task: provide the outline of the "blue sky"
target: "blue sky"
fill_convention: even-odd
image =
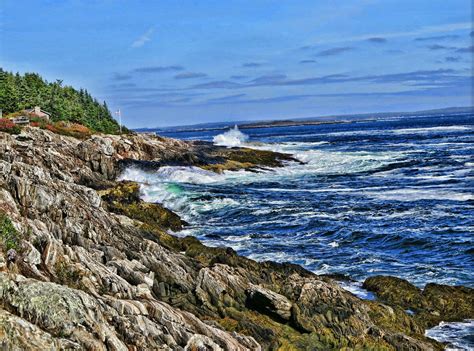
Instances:
[[[6,70],[24,72],[38,72],[49,80],[63,79],[65,84],[86,88],[101,100],[106,100],[111,109],[121,108],[125,124],[132,128],[190,124],[218,121],[294,118],[333,114],[346,114],[368,112],[403,111],[471,105],[473,40],[471,0],[465,0],[282,0],[184,1],[67,0],[61,1],[3,0],[0,4],[0,64]]]

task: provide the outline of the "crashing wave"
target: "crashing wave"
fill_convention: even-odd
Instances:
[[[242,146],[248,139],[248,135],[242,133],[238,128],[236,124],[233,128],[226,132],[215,136],[213,139],[214,144],[217,145],[222,146],[233,147]]]

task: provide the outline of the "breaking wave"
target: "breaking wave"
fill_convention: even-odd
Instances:
[[[213,138],[213,141],[215,145],[231,147],[236,147],[241,146],[248,140],[248,136],[240,131],[237,126],[236,124],[233,128],[226,132],[218,135]]]

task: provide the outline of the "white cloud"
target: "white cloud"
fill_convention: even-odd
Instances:
[[[154,32],[154,28],[152,27],[150,27],[146,32],[134,41],[131,45],[132,48],[137,48],[141,47],[147,42],[151,40],[151,37]]]

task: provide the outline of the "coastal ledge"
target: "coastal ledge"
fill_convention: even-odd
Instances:
[[[472,318],[473,289],[443,286],[421,292],[407,282],[403,283],[392,277],[369,278],[364,286],[378,295],[381,301],[362,300],[342,288],[332,279],[316,275],[294,264],[254,261],[236,254],[231,248],[208,248],[193,237],[179,238],[170,234],[186,225],[178,216],[159,204],[150,204],[140,200],[138,183],[115,181],[123,168],[131,165],[152,170],[162,166],[193,166],[215,171],[279,167],[288,161],[296,161],[289,155],[247,149],[216,147],[208,143],[182,141],[146,135],[109,136],[96,135],[84,141],[34,128],[25,128],[19,137],[0,132],[0,340],[7,349],[170,350],[343,350],[356,349],[387,350],[442,350],[444,345],[424,336],[425,328],[439,320]],[[427,323],[420,316],[437,316]],[[408,308],[414,311],[414,316],[406,312]],[[416,297],[407,300],[409,292]]]

